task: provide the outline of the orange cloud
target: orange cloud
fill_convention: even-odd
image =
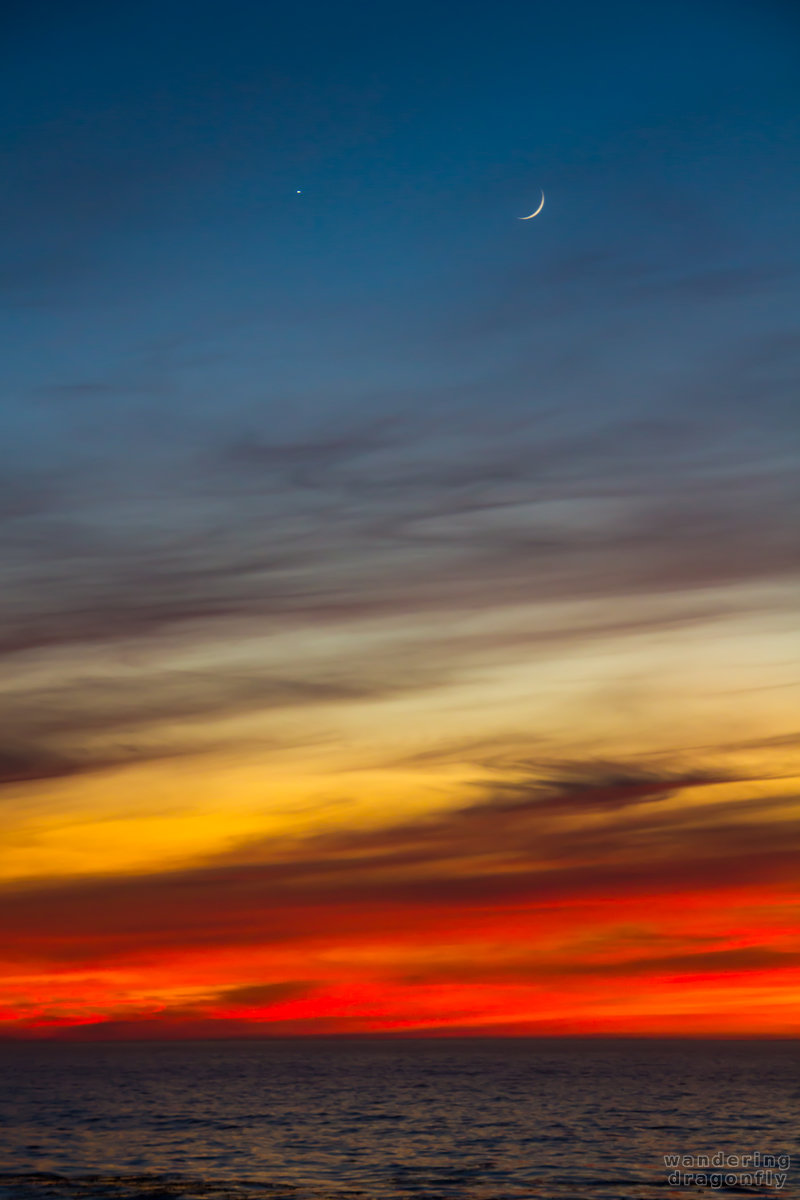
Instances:
[[[147,875],[7,886],[0,893],[3,928],[0,957],[7,965],[11,1030],[101,1029],[122,1036],[218,1029],[230,1033],[408,1029],[563,1029],[700,1030],[716,1010],[720,1029],[785,1032],[797,1024],[785,997],[800,995],[800,954],[791,917],[800,837],[790,796],[759,801],[710,797],[729,780],[718,772],[641,770],[619,764],[586,763],[490,783],[478,800],[459,808],[377,828],[244,843],[200,866]]]

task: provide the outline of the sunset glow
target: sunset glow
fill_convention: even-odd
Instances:
[[[565,73],[561,18],[499,14],[488,33],[472,13],[420,37],[361,14],[356,41],[333,11],[298,29],[272,6],[245,6],[229,25],[179,7],[139,27],[112,12],[42,29],[16,25],[8,209],[11,330],[0,454],[0,701],[4,710],[0,751],[0,1036],[16,1039],[222,1038],[309,1034],[800,1036],[800,680],[798,634],[797,377],[796,155],[789,155],[790,17],[734,4],[720,22],[687,7],[691,39],[670,24],[656,35],[643,12],[578,30]]]

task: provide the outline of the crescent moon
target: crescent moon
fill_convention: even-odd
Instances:
[[[517,219],[523,220],[527,220],[531,219],[536,216],[540,213],[544,205],[545,201],[543,189],[541,195],[541,200],[539,205],[532,213],[527,216],[519,218]]]

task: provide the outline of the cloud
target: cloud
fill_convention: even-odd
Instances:
[[[305,725],[302,735],[259,733],[257,746],[262,756],[301,743],[307,746],[330,736],[324,728],[324,714],[333,707],[386,699],[442,685],[455,673],[453,661],[425,654],[424,647],[376,647],[368,659],[348,661],[345,656],[309,656],[306,661],[265,662],[247,669],[224,658],[225,645],[212,668],[168,667],[155,648],[147,662],[96,653],[61,663],[60,679],[43,682],[35,661],[29,674],[21,671],[0,688],[0,702],[4,715],[4,745],[0,744],[0,787],[131,765],[135,763],[213,751],[236,742],[234,734],[222,739],[216,723],[244,714],[284,714],[298,709],[317,714],[320,726]],[[240,647],[233,646],[233,656],[241,663]],[[247,744],[247,734],[240,734],[237,745]]]
[[[576,955],[574,949],[568,957],[555,958],[546,954],[511,955],[495,958],[488,954],[469,958],[448,958],[438,962],[422,961],[410,967],[404,962],[402,972],[393,976],[398,982],[413,984],[461,982],[520,984],[558,980],[567,986],[586,977],[605,979],[650,977],[694,979],[743,973],[786,971],[793,972],[800,968],[800,950],[758,945],[720,948],[714,947],[669,954],[655,952],[620,958],[620,949],[625,950],[624,938],[615,938],[601,955]]]
[[[316,985],[313,981],[299,980],[290,980],[270,983],[246,985],[224,989],[206,1003],[222,1009],[233,1008],[259,1009],[268,1008],[282,1001],[307,996],[315,990]]]
[[[9,784],[67,776],[75,773],[81,769],[77,761],[61,756],[43,748],[28,746],[0,746],[0,785]]]
[[[218,402],[241,352],[237,339],[182,331],[115,358],[96,374],[41,381],[8,418],[0,526],[4,578],[0,593],[0,659],[166,638],[235,636],[248,621],[279,629],[357,628],[363,621],[417,620],[583,600],[612,604],[632,598],[667,598],[662,615],[609,612],[590,627],[544,632],[542,641],[619,637],[680,620],[712,620],[736,605],[760,605],[749,585],[789,579],[798,573],[790,514],[798,504],[796,474],[784,459],[792,422],[785,398],[798,369],[796,340],[778,328],[762,329],[694,361],[666,377],[649,355],[653,333],[634,324],[613,362],[605,359],[606,333],[569,327],[567,342],[549,326],[531,334],[524,305],[525,345],[489,368],[474,362],[456,378],[451,370],[410,383],[393,380],[355,386],[334,402],[324,381],[302,379],[296,405],[257,357],[251,364],[256,380]],[[619,278],[638,288],[638,267],[613,250],[579,246],[542,265],[546,284],[562,291]],[[428,673],[432,687],[468,668],[469,644],[452,641]],[[259,706],[258,687],[220,681],[220,713],[241,702]],[[320,689],[374,687],[347,664],[317,682]],[[154,675],[139,694],[175,695],[177,719],[188,702],[174,682]],[[287,704],[315,689],[310,672],[286,679]],[[530,288],[530,263],[515,277],[499,272],[497,289]],[[743,285],[767,267],[728,267]],[[697,278],[722,269],[703,260]],[[670,611],[670,597],[684,603],[681,617]]]
[[[61,686],[47,689],[42,696],[28,694],[20,719],[30,727],[36,727],[37,710],[43,731],[68,733],[85,729],[132,727],[213,714],[226,715],[244,710],[304,706],[371,697],[375,691],[366,680],[322,677],[321,673],[309,679],[285,677],[267,672],[229,669],[214,673],[202,670],[120,671],[118,678],[82,677],[79,695],[67,703],[70,689]]]
[[[433,429],[432,452],[419,459],[421,428],[387,421],[326,438],[277,444],[256,441],[217,454],[218,481],[210,468],[201,491],[166,489],[165,510],[129,501],[104,522],[98,495],[70,511],[69,488],[36,505],[21,491],[0,534],[14,579],[0,596],[3,624],[0,652],[14,667],[0,693],[8,739],[63,764],[65,773],[102,763],[163,753],[165,738],[147,738],[147,729],[192,721],[208,723],[237,713],[354,703],[445,686],[472,677],[486,662],[557,653],[583,643],[709,622],[761,601],[723,587],[789,575],[797,563],[784,515],[792,482],[780,475],[754,482],[770,506],[753,504],[747,482],[725,473],[712,485],[682,480],[682,495],[654,475],[653,458],[661,432],[646,425],[613,434],[564,436],[563,446],[527,430],[516,448],[505,438],[487,443],[479,426],[452,436]],[[239,666],[235,644],[266,628],[295,637],[303,629],[357,633],[367,622],[386,625],[386,642],[373,641],[369,655],[354,656],[346,637],[327,659],[304,647],[289,661]],[[213,648],[214,670],[171,668],[191,643]],[[592,606],[585,614],[541,617],[542,608],[566,601]],[[490,616],[494,627],[459,629],[459,621],[476,613]],[[40,666],[48,655],[64,681],[42,684]],[[449,627],[432,637],[423,622],[446,615]],[[506,608],[530,611],[528,624],[501,618]],[[112,736],[137,749],[123,752],[107,744]],[[170,731],[166,739],[183,753],[180,735]],[[642,458],[641,476],[625,472]],[[408,630],[400,644],[396,622]],[[136,670],[127,664],[142,649]]]
[[[120,481],[109,480],[110,496],[69,494],[78,484],[62,480],[55,495],[33,495],[28,483],[5,501],[10,514],[0,541],[17,561],[15,587],[4,594],[2,654],[73,643],[148,637],[192,622],[267,619],[296,625],[493,608],[536,601],[689,592],[796,574],[796,557],[786,517],[795,502],[795,474],[770,463],[752,467],[738,454],[708,470],[721,445],[698,421],[608,421],[604,427],[572,432],[529,428],[491,435],[467,418],[458,437],[431,424],[355,428],[346,437],[274,442],[253,437],[230,445],[211,466],[205,449],[178,467],[167,459],[161,499],[142,503],[134,495],[114,497]],[[716,448],[699,452],[698,439]]]
[[[117,1017],[66,1018],[57,1010],[39,1009],[32,1023],[27,1013],[18,1023],[11,1023],[12,1039],[48,1039],[54,1037],[61,1041],[211,1040],[226,1039],[242,1040],[302,1036],[358,1035],[373,1031],[383,1032],[380,1020],[371,1020],[362,1016],[308,1016],[271,1019],[267,1016],[250,1019],[244,1016],[226,1017],[203,1017],[191,1012],[180,1013],[176,1010],[163,1015],[153,1012]]]
[[[410,822],[296,839],[246,842],[200,866],[152,875],[4,886],[0,893],[4,933],[0,958],[32,962],[83,963],[146,960],[197,948],[337,944],[379,938],[384,945],[401,935],[430,936],[434,929],[469,928],[508,905],[526,908],[691,892],[712,893],[719,888],[788,885],[794,880],[800,840],[795,797],[666,804],[667,798],[687,789],[700,794],[724,776],[710,771],[644,772],[627,764],[581,764],[536,778],[505,781],[472,804]]]
[[[726,772],[703,770],[676,772],[597,760],[549,765],[548,772],[523,781],[499,781],[494,785],[497,791],[488,802],[463,811],[468,814],[506,811],[516,816],[529,807],[537,814],[549,810],[554,813],[571,815],[582,812],[614,811],[655,800],[664,800],[688,788],[704,787],[729,781],[731,777]]]
[[[179,757],[193,752],[194,748],[174,742],[166,745],[115,745],[103,747],[84,747],[69,754],[44,743],[10,744],[0,745],[0,790],[7,787],[17,793],[19,785],[66,778],[91,772],[123,768],[138,763]]]

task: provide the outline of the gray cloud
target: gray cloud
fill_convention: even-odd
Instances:
[[[9,742],[7,732],[5,742],[0,747],[0,792],[7,788],[16,798],[22,785],[67,778],[93,772],[122,769],[146,761],[173,759],[197,753],[197,747],[181,743],[176,739],[166,744],[117,741],[107,745],[72,745],[69,750],[62,749],[57,742]]]
[[[173,459],[157,466],[162,497],[143,499],[124,471],[105,505],[97,484],[62,471],[44,488],[11,475],[0,537],[7,585],[0,596],[0,652],[21,682],[3,690],[8,737],[72,768],[93,755],[86,743],[105,731],[128,737],[159,721],[209,720],[228,713],[357,701],[448,684],[470,675],[482,655],[549,654],[582,642],[715,620],[757,600],[724,595],[724,586],[790,577],[797,569],[796,545],[786,514],[794,506],[795,475],[755,462],[744,472],[738,453],[699,448],[694,427],[651,417],[570,433],[529,420],[515,439],[476,416],[458,429],[407,414],[295,441],[269,441],[261,432],[211,451],[197,431],[174,479],[163,474]],[[222,663],[214,673],[171,671],[153,662],[131,673],[123,657],[154,640],[233,639],[255,623],[275,633],[398,618],[410,623],[402,649],[373,647],[369,660],[308,661],[248,672]],[[617,611],[539,628],[459,634],[458,616],[539,602],[625,599]],[[97,679],[88,668],[61,691],[26,682],[27,663],[86,643],[123,655]],[[412,631],[415,616],[452,614],[456,628],[433,641]],[[648,597],[648,607],[636,611],[629,598]],[[676,476],[662,456],[671,445]]]
[[[214,995],[208,1003],[222,1007],[262,1008],[271,1006],[282,1001],[306,996],[312,993],[317,986],[314,981],[302,980],[289,980],[262,984],[251,984],[224,989]]]
[[[0,785],[18,783],[67,776],[77,773],[81,768],[79,762],[38,747],[12,745],[0,747]]]
[[[428,468],[418,457],[419,443],[404,451],[387,446],[379,453],[355,444],[315,443],[253,448],[245,465],[226,464],[215,488],[169,493],[161,504],[120,503],[115,511],[124,533],[105,527],[99,495],[95,512],[70,514],[69,503],[56,515],[11,519],[0,539],[17,563],[14,587],[4,592],[4,653],[62,643],[144,636],[194,619],[256,617],[296,623],[518,604],[534,595],[543,600],[687,591],[794,575],[798,554],[786,515],[797,504],[795,476],[787,469],[746,471],[735,461],[708,480],[703,462],[670,478],[669,463],[655,460],[663,429],[625,428],[552,441],[530,437],[515,449],[482,445],[480,430],[449,445],[446,439]]]

